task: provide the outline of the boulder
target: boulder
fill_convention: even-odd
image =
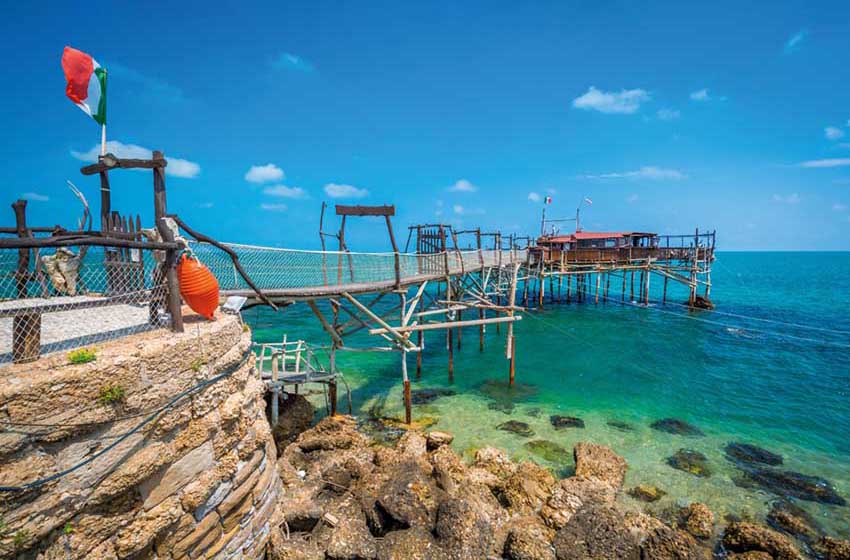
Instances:
[[[378,492],[377,503],[380,508],[402,528],[415,527],[422,527],[429,530],[434,526],[438,504],[441,497],[441,492],[430,477],[424,474],[418,464],[412,460],[398,464]]]
[[[368,445],[368,439],[356,431],[356,423],[352,418],[344,416],[333,416],[322,419],[314,428],[299,435],[295,442],[301,451],[308,454],[319,451],[332,451],[345,450],[360,446],[364,447]]]
[[[516,472],[506,481],[500,497],[503,504],[514,512],[531,513],[540,511],[551,495],[556,481],[549,471],[530,461],[523,461],[517,468]]]
[[[846,540],[840,540],[825,536],[812,545],[813,550],[820,555],[826,560],[850,560],[850,541]]]
[[[417,431],[410,430],[403,434],[397,442],[395,447],[401,457],[408,459],[417,459],[424,458],[427,452],[427,438]]]
[[[710,477],[712,473],[708,465],[708,460],[705,455],[697,451],[686,449],[679,449],[675,454],[666,460],[667,464],[674,468],[699,477]]]
[[[442,446],[451,444],[454,438],[452,434],[440,431],[431,431],[426,435],[427,448],[432,451]]]
[[[680,511],[680,526],[690,534],[700,539],[708,539],[713,535],[715,517],[713,512],[703,503],[695,502]]]
[[[273,436],[279,453],[300,434],[308,429],[313,421],[315,410],[308,400],[302,395],[290,393],[282,393],[279,400],[279,415],[277,425],[272,427]]]
[[[603,558],[607,560],[638,560],[640,556],[637,540],[625,527],[623,515],[611,505],[591,505],[581,508],[557,533],[553,542],[557,560],[595,560]]]
[[[575,477],[570,477],[557,483],[546,503],[541,510],[540,515],[546,524],[555,529],[560,529],[571,519],[574,514],[587,504],[610,504],[614,502],[616,493],[613,487],[596,479],[586,479]]]
[[[553,531],[542,523],[537,516],[528,516],[513,521],[507,535],[503,549],[504,557],[510,560],[555,560],[555,553],[551,542],[553,535]]]
[[[750,552],[738,553],[733,553],[729,554],[726,558],[729,560],[773,560],[773,556],[771,554],[761,551],[748,551]]]
[[[744,552],[759,551],[769,553],[776,560],[800,560],[802,557],[790,539],[786,536],[765,527],[748,522],[733,522],[726,527],[722,541],[724,547],[731,552]]]
[[[571,458],[570,452],[562,446],[548,440],[537,439],[525,443],[524,446],[527,450],[536,456],[552,463],[563,465],[569,463]]]
[[[524,422],[515,420],[509,420],[496,426],[497,429],[513,433],[525,437],[530,437],[534,435],[534,432],[528,424]]]
[[[766,519],[769,525],[775,529],[806,541],[814,541],[822,531],[813,517],[800,507],[786,500],[777,500],[772,505]]]
[[[756,464],[761,464],[774,466],[783,464],[783,456],[751,444],[735,442],[731,442],[726,445],[724,449],[727,459],[735,463]]]
[[[450,559],[463,560],[475,558],[485,558],[490,550],[494,536],[494,529],[487,519],[468,500],[460,498],[450,498],[441,503],[438,510],[435,532],[443,548]]]
[[[584,442],[579,442],[574,448],[574,455],[576,467],[575,476],[582,478],[589,478],[596,479],[609,484],[618,491],[622,487],[626,471],[628,467],[627,462],[608,447],[601,445]]]
[[[584,428],[586,423],[580,418],[572,416],[552,415],[550,418],[550,422],[555,429],[572,428]]]
[[[663,418],[652,423],[650,427],[655,430],[677,435],[696,437],[705,435],[700,429],[680,419],[672,418]]]
[[[517,466],[507,455],[504,451],[490,447],[486,447],[476,451],[473,465],[483,469],[496,476],[498,479],[505,480],[511,476],[516,471]]]
[[[752,488],[757,487],[780,496],[797,498],[803,500],[842,506],[846,505],[846,499],[838,494],[829,481],[819,477],[786,470],[781,470],[768,467],[757,467],[742,470],[742,476],[734,479],[735,484],[743,487]]]
[[[629,495],[638,500],[646,502],[654,502],[658,500],[666,494],[666,492],[652,485],[646,484],[640,484],[626,491]]]
[[[376,541],[370,532],[364,515],[354,497],[350,495],[324,514],[322,519],[313,530],[311,534],[312,539],[320,549],[325,549],[326,558],[332,560],[369,560],[375,558],[377,553]],[[328,519],[334,519],[332,524]]]
[[[288,541],[280,530],[273,530],[270,535],[266,553],[266,560],[324,560],[325,556],[324,551],[320,550],[313,541],[309,540],[304,533],[292,533]]]
[[[642,558],[657,560],[710,560],[711,556],[710,550],[699,545],[695,539],[686,532],[665,526],[661,526],[653,530],[641,544],[640,548]]]
[[[441,446],[437,450],[430,454],[430,461],[433,468],[433,476],[439,487],[448,493],[452,493],[464,482],[467,477],[467,471],[466,467],[459,457],[447,446]]]
[[[507,415],[511,415],[516,407],[513,402],[496,401],[488,403],[488,409],[500,412]]]
[[[430,403],[441,397],[448,396],[452,396],[456,394],[454,390],[443,388],[425,388],[413,391],[411,397],[412,404],[421,405]]]
[[[377,546],[377,560],[442,560],[448,557],[439,546],[430,531],[418,527],[390,532],[381,539]]]

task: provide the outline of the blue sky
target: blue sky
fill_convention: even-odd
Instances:
[[[716,228],[721,249],[850,249],[850,6],[845,2],[718,2],[388,3],[200,3],[85,3],[85,12],[67,2],[45,9],[23,3],[6,6],[0,27],[10,50],[0,63],[8,82],[0,109],[6,157],[0,176],[7,203],[28,192],[31,223],[72,225],[80,210],[64,181],[71,178],[96,205],[99,183],[77,171],[99,142],[99,127],[65,98],[60,56],[66,43],[91,54],[109,70],[108,137],[114,149],[131,154],[162,148],[169,160],[168,205],[198,229],[221,239],[293,247],[315,248],[320,202],[397,205],[396,233],[403,241],[407,224],[434,221],[536,234],[543,197],[553,196],[549,216],[570,216],[583,195],[594,201],[582,214],[585,229],[635,229],[674,233]],[[142,172],[118,172],[112,176],[114,208],[150,219],[152,201],[151,176]],[[352,250],[387,247],[380,222],[355,224],[348,236]]]

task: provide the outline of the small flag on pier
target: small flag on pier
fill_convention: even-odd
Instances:
[[[547,196],[546,198],[545,196],[544,203],[547,205],[551,204],[553,199],[552,198],[551,196]]]
[[[62,57],[62,67],[67,81],[66,94],[77,106],[103,127],[106,122],[106,90],[107,72],[89,55],[81,51],[65,46]]]

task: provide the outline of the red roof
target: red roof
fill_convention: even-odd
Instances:
[[[554,236],[543,236],[539,238],[538,242],[551,244],[556,243],[572,243],[581,240],[614,239],[619,239],[631,236],[638,236],[642,237],[656,235],[651,233],[627,232],[595,232],[584,231],[569,234]]]

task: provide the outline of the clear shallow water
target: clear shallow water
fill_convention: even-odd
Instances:
[[[454,448],[467,452],[489,444],[504,448],[518,458],[529,457],[560,470],[570,471],[572,458],[552,463],[532,455],[524,445],[531,439],[547,439],[569,450],[579,440],[608,444],[630,462],[627,487],[640,483],[655,484],[668,494],[650,507],[657,510],[693,500],[706,502],[716,513],[763,517],[775,495],[737,487],[732,480],[740,473],[724,456],[723,448],[730,440],[752,443],[784,455],[784,468],[828,479],[843,498],[850,498],[850,253],[720,253],[714,267],[712,297],[718,312],[689,313],[677,303],[687,298],[686,290],[670,285],[669,304],[647,307],[617,303],[552,305],[516,323],[518,391],[499,401],[515,403],[510,414],[493,406],[492,382],[506,384],[508,371],[504,353],[504,333],[488,327],[485,352],[479,352],[477,327],[463,331],[463,349],[455,351],[455,383],[448,384],[444,333],[427,332],[422,378],[414,381],[413,388],[444,387],[457,393],[414,408],[414,417],[435,416],[438,427],[455,434]],[[339,363],[353,389],[355,414],[378,407],[383,414],[401,417],[403,412],[398,354],[343,354]],[[323,345],[328,341],[306,306],[296,305],[278,313],[258,309],[245,312],[257,341],[279,340],[283,333]],[[799,501],[830,533],[850,539],[850,508]],[[671,468],[664,460],[682,447],[706,454],[713,476],[703,479]],[[651,430],[648,424],[662,417],[677,417],[700,427],[706,437],[684,437]],[[586,428],[555,430],[548,420],[551,413],[582,417]],[[509,419],[527,422],[536,434],[529,439],[495,428]],[[624,431],[607,425],[609,420],[627,421],[634,430]],[[662,282],[653,277],[652,298],[659,299]],[[619,297],[620,284],[612,278],[611,297]],[[351,342],[375,344],[365,334]],[[408,357],[411,376],[415,370],[415,356]]]

